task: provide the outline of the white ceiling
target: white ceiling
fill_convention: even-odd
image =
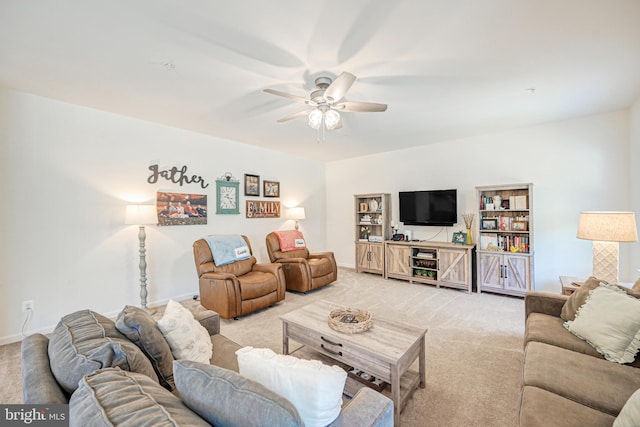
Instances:
[[[640,0],[416,0],[398,1],[330,0],[326,1],[260,0],[215,1],[197,0],[1,0],[0,5],[0,85],[56,99],[324,161],[381,152],[625,108],[640,97]],[[359,77],[346,96],[346,100],[388,103],[385,113],[343,113],[343,129],[328,132],[326,142],[316,143],[316,135],[303,118],[279,124],[275,120],[300,110],[305,106],[262,92],[266,87],[307,97],[315,77],[322,75],[335,76],[346,70]]]

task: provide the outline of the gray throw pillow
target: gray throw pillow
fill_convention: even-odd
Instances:
[[[209,426],[206,422],[186,407],[180,399],[146,376],[141,374],[123,371],[118,368],[107,368],[86,376],[81,380],[78,388],[71,398],[69,404],[70,427],[105,426]]]
[[[64,316],[57,325],[49,342],[48,351],[52,373],[60,385],[69,393],[73,393],[76,389],[81,378],[99,369],[116,366],[128,371],[132,371],[142,373],[157,382],[157,377],[150,362],[145,356],[140,349],[117,330],[113,321],[97,313],[87,310],[83,310]]]
[[[161,384],[166,388],[171,391],[175,390],[175,385],[173,377],[173,357],[170,348],[161,331],[158,329],[156,321],[147,312],[140,308],[127,305],[119,314],[115,323],[118,330],[141,349],[151,362]]]
[[[174,376],[177,389],[186,405],[211,424],[217,426],[238,426],[249,427],[268,426],[291,427],[305,426],[293,404],[283,397],[258,383],[231,371],[219,367],[186,360],[174,361]]]

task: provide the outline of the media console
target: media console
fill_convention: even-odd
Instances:
[[[444,242],[398,241],[385,241],[385,278],[392,278],[433,285],[466,290],[471,293],[474,287],[476,274],[475,269],[475,245],[467,245]]]

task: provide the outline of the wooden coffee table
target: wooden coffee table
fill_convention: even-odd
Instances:
[[[427,328],[373,316],[373,326],[365,332],[353,334],[341,333],[330,328],[328,324],[328,314],[332,310],[343,306],[320,300],[281,316],[283,323],[283,354],[289,354],[289,341],[293,340],[310,348],[334,360],[350,366],[355,367],[389,383],[391,388],[391,396],[394,403],[394,422],[398,425],[400,412],[417,386],[425,388],[425,336]],[[356,382],[348,376],[345,392],[349,395],[350,381]],[[408,369],[418,359],[418,372]]]

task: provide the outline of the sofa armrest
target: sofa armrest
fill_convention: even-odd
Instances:
[[[534,292],[527,292],[525,296],[525,321],[531,313],[540,313],[558,317],[561,315],[562,308],[569,296],[543,292],[532,291]]]
[[[220,315],[216,312],[212,310],[209,310],[201,306],[202,308],[194,312],[194,317],[200,324],[206,328],[210,336],[216,335],[220,333]]]
[[[393,427],[394,423],[394,408],[393,401],[382,394],[363,386],[343,408],[339,416],[330,426],[335,427],[367,426],[378,427]]]
[[[41,334],[37,333],[28,336],[23,339],[21,349],[22,374],[23,388],[23,404],[67,404],[69,399],[67,395],[57,382],[50,368],[50,360],[48,354],[48,349],[49,339]]]

